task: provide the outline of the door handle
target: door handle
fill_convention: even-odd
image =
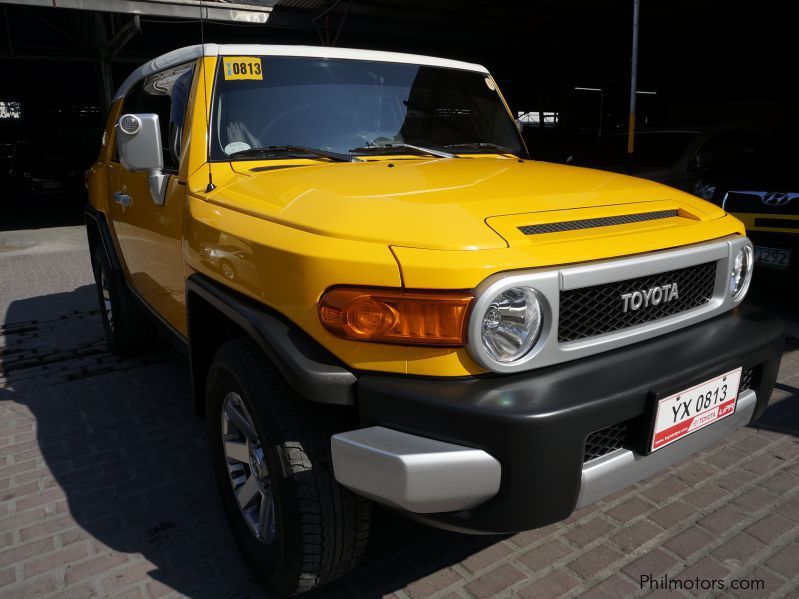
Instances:
[[[118,191],[114,193],[114,201],[122,206],[130,206],[130,195]]]

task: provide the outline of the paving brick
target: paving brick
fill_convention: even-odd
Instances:
[[[712,550],[712,554],[724,563],[737,562],[738,565],[742,565],[753,560],[758,553],[768,546],[749,534],[743,533],[739,533]]]
[[[679,556],[685,559],[689,559],[714,541],[715,536],[698,527],[694,526],[685,530],[674,537],[665,542],[664,546]]]
[[[73,563],[68,565],[65,572],[65,580],[67,584],[72,584],[99,573],[108,571],[128,561],[128,556],[124,553],[115,552],[98,556],[82,561]]]
[[[678,500],[649,514],[647,518],[665,529],[673,528],[685,521],[689,520],[697,514],[695,507],[688,504],[682,500]]]
[[[754,487],[744,492],[733,500],[733,504],[741,508],[748,513],[756,512],[768,508],[778,500],[777,496],[759,487]]]
[[[736,450],[749,454],[756,453],[771,443],[771,441],[761,436],[754,434],[750,434],[742,439],[738,440],[734,443]],[[742,429],[750,431],[753,429]]]
[[[777,513],[795,522],[799,522],[799,497],[795,497],[776,509]]]
[[[46,519],[36,524],[31,525],[24,528],[20,529],[20,536],[22,541],[26,541],[37,538],[70,528],[75,526],[74,520],[65,514],[64,516]]]
[[[799,563],[799,545],[795,544],[790,544],[777,552],[764,563],[768,567],[789,580],[796,577]]]
[[[677,476],[673,474],[665,477],[653,486],[643,489],[640,493],[647,497],[657,504],[659,504],[673,498],[690,489],[691,487],[680,480]]]
[[[794,475],[784,471],[781,471],[760,482],[760,485],[770,491],[779,495],[783,494],[794,489],[799,488],[799,476]]]
[[[662,574],[678,563],[676,559],[659,547],[656,547],[645,554],[622,568],[622,571],[633,580],[640,583],[642,576],[656,577]]]
[[[623,552],[631,553],[642,545],[651,541],[658,536],[661,532],[659,528],[647,520],[640,520],[633,523],[623,526],[619,532],[610,538]]]
[[[29,495],[16,500],[15,507],[17,512],[21,512],[28,509],[46,505],[47,504],[55,502],[64,497],[64,492],[59,488],[53,488],[45,491]]]
[[[618,575],[614,574],[607,578],[602,582],[583,593],[581,597],[587,599],[626,599],[639,590],[638,586],[631,583]]]
[[[490,571],[474,581],[466,585],[466,590],[477,598],[485,598],[492,597],[524,579],[524,575],[509,564],[505,564],[495,569]]]
[[[623,502],[606,512],[610,516],[622,523],[626,523],[651,509],[652,505],[638,497],[633,497]]]
[[[0,568],[4,568],[15,564],[21,561],[37,555],[40,555],[55,548],[53,538],[49,537],[44,539],[33,541],[18,545],[0,552]]]
[[[407,586],[405,592],[413,599],[428,597],[452,585],[462,581],[464,579],[459,574],[450,568],[444,568],[417,580]]]
[[[0,571],[0,589],[8,586],[15,582],[16,576],[15,567],[11,566]]]
[[[792,533],[792,526],[791,522],[777,514],[768,514],[744,530],[745,532],[767,544],[771,544],[787,533]]]
[[[574,553],[574,551],[559,540],[553,540],[531,550],[518,557],[517,561],[523,564],[529,569],[534,572],[543,570],[558,561]]]
[[[471,555],[462,561],[462,565],[468,570],[473,573],[483,569],[493,564],[507,556],[511,553],[511,549],[502,543],[496,543]]]
[[[85,544],[75,544],[68,547],[29,561],[25,563],[23,571],[25,578],[33,577],[48,571],[56,569],[72,562],[78,561],[86,557],[88,553],[87,548]]]
[[[725,448],[705,457],[703,461],[717,468],[724,470],[730,467],[741,463],[747,456],[747,454],[728,447]]]
[[[623,556],[619,551],[607,545],[601,545],[583,553],[568,565],[574,572],[587,579],[614,563]]]
[[[687,465],[679,470],[676,475],[680,480],[690,486],[694,486],[710,478],[719,472],[718,468],[699,459],[695,459],[690,461]]]
[[[584,547],[598,540],[615,528],[615,527],[606,521],[599,517],[594,517],[584,523],[577,526],[563,535],[568,540],[579,547]]]
[[[548,597],[557,597],[562,596],[580,584],[579,580],[565,570],[555,570],[546,576],[517,591],[518,596],[527,599],[538,599]]]
[[[749,485],[757,477],[754,473],[738,468],[728,470],[725,474],[724,474],[715,480],[715,484],[725,489],[734,493]]]
[[[705,508],[715,503],[724,500],[732,494],[729,491],[713,483],[709,483],[686,494],[683,499],[687,502],[699,508]]]
[[[18,583],[10,588],[4,589],[2,595],[3,599],[32,599],[41,597],[55,592],[59,587],[59,583],[57,577],[53,575],[47,575],[38,577],[23,584]]]
[[[753,457],[742,464],[743,468],[758,475],[764,474],[772,471],[784,465],[784,460],[772,455],[767,452],[765,452]]]
[[[717,535],[720,535],[733,528],[738,526],[746,520],[747,514],[739,508],[732,504],[728,504],[720,507],[707,516],[697,521],[698,524],[707,530]]]
[[[129,562],[126,566],[114,571],[114,573],[105,576],[100,579],[100,583],[104,592],[109,594],[113,594],[122,590],[131,585],[148,580],[147,574],[156,569],[153,565],[146,561],[139,560],[135,562]]]

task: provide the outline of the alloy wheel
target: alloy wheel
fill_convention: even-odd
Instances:
[[[234,392],[230,392],[224,397],[221,420],[223,449],[232,490],[242,515],[250,530],[257,540],[264,544],[269,544],[275,539],[276,525],[274,499],[263,447],[252,418],[240,396]]]
[[[109,278],[105,267],[101,262],[99,265],[99,275],[101,292],[104,310],[109,329],[113,332],[114,328],[113,312],[111,299]]]

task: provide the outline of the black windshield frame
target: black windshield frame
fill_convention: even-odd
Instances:
[[[295,61],[303,61],[318,66],[322,63],[338,67],[373,69],[385,72],[407,70],[406,75],[415,71],[414,84],[421,74],[437,79],[461,81],[467,80],[473,90],[479,90],[482,96],[471,96],[464,92],[457,96],[458,100],[479,103],[483,113],[474,108],[473,112],[484,119],[482,123],[471,123],[472,112],[460,120],[480,133],[482,137],[465,136],[473,131],[461,131],[462,138],[449,138],[433,143],[428,139],[405,141],[405,143],[422,142],[417,145],[443,150],[445,146],[459,143],[484,142],[508,147],[520,156],[528,156],[527,149],[510,111],[495,84],[486,72],[448,67],[378,61],[362,59],[259,55],[263,63],[264,78],[268,76],[270,68],[279,63],[285,67]],[[209,162],[225,162],[243,160],[274,160],[296,158],[295,156],[260,158],[231,156],[232,151],[225,151],[223,143],[230,147],[229,137],[223,139],[221,127],[228,129],[231,122],[230,117],[224,118],[221,114],[220,102],[231,89],[248,90],[264,85],[261,80],[240,82],[226,80],[223,75],[224,56],[220,56],[215,72],[211,98],[208,147]],[[277,138],[260,140],[258,147],[278,145],[299,145],[344,153],[352,148],[315,142],[313,139],[288,140]],[[411,86],[408,90],[409,101],[404,101],[403,128],[409,119],[409,114],[413,109],[410,102],[410,94],[419,88]],[[456,152],[460,154],[496,154],[492,149],[471,149]],[[450,124],[438,114],[425,116],[429,123]],[[451,88],[423,88],[419,91],[456,94]],[[308,83],[300,83],[310,87],[324,85],[311,78]],[[383,95],[367,96],[366,101],[379,99],[382,107]],[[376,144],[396,142],[396,139],[382,140],[378,138]],[[356,143],[350,143],[353,148],[366,145],[363,141]],[[396,155],[403,154],[402,149],[397,149]],[[402,87],[396,87],[389,90],[395,92]],[[275,86],[279,94],[283,87]],[[460,113],[455,113],[455,117],[464,117]],[[291,140],[291,144],[281,143]],[[358,90],[354,84],[351,89]],[[356,100],[361,96],[353,95]]]

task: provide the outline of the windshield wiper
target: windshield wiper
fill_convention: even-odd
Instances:
[[[340,162],[349,162],[358,161],[352,155],[303,146],[282,145],[280,146],[270,146],[259,148],[252,148],[235,152],[229,155],[230,158],[236,157],[245,158],[252,157],[267,156],[290,153],[297,154],[307,154],[327,158],[333,161]]]
[[[385,150],[410,150],[415,152],[443,158],[457,158],[454,154],[440,150],[437,150],[405,143],[396,143],[394,144],[386,144],[374,145],[351,149],[350,151],[354,153],[381,152],[385,152]]]
[[[450,148],[477,149],[489,149],[497,151],[498,153],[509,154],[515,156],[520,157],[519,152],[513,150],[501,145],[488,142],[469,142],[465,143],[460,143],[447,145],[443,147]]]

